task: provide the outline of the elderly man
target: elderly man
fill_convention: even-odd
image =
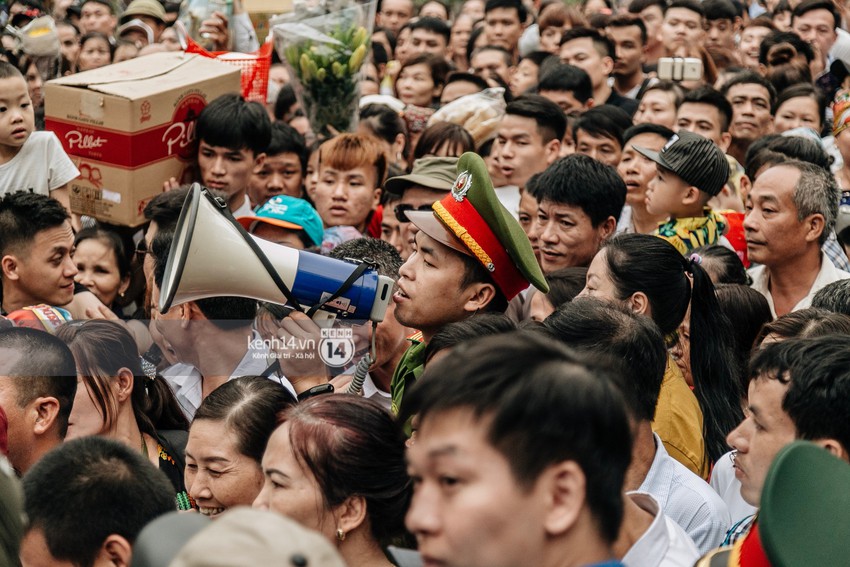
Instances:
[[[751,261],[760,265],[750,270],[754,288],[766,297],[774,316],[809,307],[814,294],[829,283],[850,277],[850,273],[837,269],[820,248],[834,227],[840,193],[834,178],[821,168],[804,162],[789,161],[766,170],[759,176],[747,198],[747,212],[744,222],[748,254]]]

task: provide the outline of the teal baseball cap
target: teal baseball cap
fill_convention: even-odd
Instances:
[[[255,210],[253,216],[238,217],[238,221],[250,234],[260,222],[288,229],[297,230],[303,230],[315,246],[322,246],[324,230],[321,218],[315,209],[306,200],[285,195],[277,195]]]

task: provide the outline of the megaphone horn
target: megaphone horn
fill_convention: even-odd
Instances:
[[[164,313],[173,305],[211,297],[231,296],[244,297],[294,307],[309,306],[311,315],[317,311],[330,318],[382,321],[391,298],[394,282],[391,278],[379,275],[374,268],[342,261],[272,243],[248,234],[232,216],[226,205],[196,183],[191,188],[180,214],[165,269],[159,300],[160,311]]]

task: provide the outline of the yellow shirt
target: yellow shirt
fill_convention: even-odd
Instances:
[[[677,460],[703,479],[708,480],[710,470],[703,435],[703,414],[696,398],[669,354],[656,410],[656,414],[652,426],[653,431],[658,434],[670,456]]]

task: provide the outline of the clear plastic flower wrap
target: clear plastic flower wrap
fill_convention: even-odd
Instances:
[[[358,112],[360,70],[368,54],[377,1],[373,0],[368,2],[332,0],[320,0],[309,2],[296,2],[294,12],[272,19],[272,26],[276,51],[289,68],[296,94],[316,136],[327,137],[336,132],[352,131],[356,127]]]

